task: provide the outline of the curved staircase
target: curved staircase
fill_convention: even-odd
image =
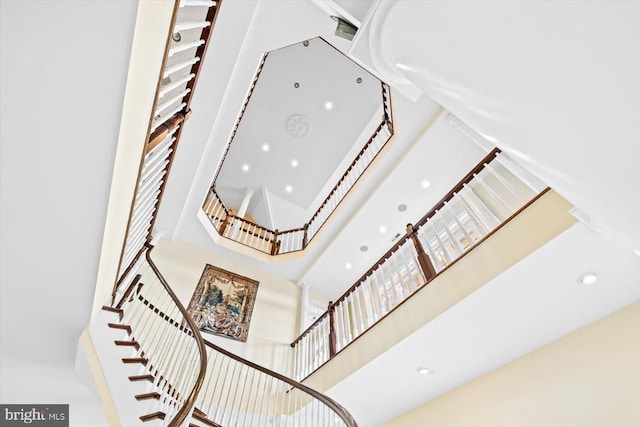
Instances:
[[[121,378],[107,378],[115,383],[130,383],[124,387],[131,395],[118,397],[126,403],[126,408],[117,407],[122,424],[127,426],[148,425],[201,427],[262,426],[356,427],[357,423],[344,408],[329,398],[291,379],[242,358],[204,340],[182,305],[151,259],[151,246],[128,284],[121,286],[113,304],[104,306],[95,329],[108,337],[110,347],[103,347],[101,359],[108,357],[112,363],[119,363],[123,369],[116,371],[109,370],[109,375],[119,375]]]

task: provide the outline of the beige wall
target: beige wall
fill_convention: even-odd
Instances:
[[[384,427],[411,427],[426,426],[449,427],[544,427],[640,427],[640,301],[628,307],[585,327],[417,408],[402,416],[385,424]]]
[[[152,252],[152,258],[184,306],[187,307],[202,273],[207,263],[255,280],[259,281],[257,296],[250,325],[247,342],[243,343],[206,333],[203,334],[204,338],[240,356],[269,368],[288,375],[289,361],[292,354],[290,344],[297,337],[301,288],[290,281],[274,274],[248,266],[240,261],[178,241],[162,239]]]

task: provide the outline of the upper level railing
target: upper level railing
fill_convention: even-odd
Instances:
[[[291,345],[294,349],[294,379],[303,380],[390,313],[418,290],[425,286],[437,275],[449,267],[545,191],[546,186],[508,157],[495,148],[427,213],[413,225],[408,223],[406,233],[335,302],[330,303],[327,311],[302,333]]]
[[[203,339],[194,321],[188,314],[151,258],[151,247],[128,284],[118,291],[115,307],[107,309],[121,314],[119,324],[110,323],[109,327],[124,331],[128,340],[117,340],[115,344],[132,346],[134,353],[122,362],[140,364],[141,370],[129,380],[147,380],[149,384],[145,393],[136,395],[136,399],[148,403],[141,409],[146,413],[138,418],[142,421],[160,420],[162,425],[174,426],[191,425],[196,422],[211,426],[260,426],[357,427],[355,420],[344,408],[331,399],[289,378],[244,359]],[[125,425],[136,424],[121,413]]]
[[[133,267],[145,250],[145,245],[150,242],[152,232],[176,150],[181,136],[184,123],[190,115],[190,104],[200,72],[200,66],[205,55],[210,37],[221,1],[199,0],[176,0],[171,27],[167,39],[165,54],[160,74],[152,111],[149,121],[148,137],[146,141],[131,209],[116,281],[114,290]]]
[[[282,254],[304,250],[352,188],[394,133],[392,121],[390,87],[382,82],[381,87],[383,110],[382,121],[348,167],[308,222],[301,227],[282,231],[269,229],[244,218],[231,214],[216,191],[215,186],[215,179],[203,204],[203,210],[220,236],[227,238],[262,252],[272,255]]]

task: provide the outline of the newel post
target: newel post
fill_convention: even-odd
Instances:
[[[228,225],[228,219],[229,215],[225,212],[225,216],[220,227],[219,234],[220,236],[224,236],[224,234]]]
[[[308,243],[308,231],[309,223],[306,223],[304,226],[303,245],[303,249],[306,248],[306,247]]]
[[[411,238],[414,244],[417,254],[418,262],[425,276],[427,282],[431,280],[436,274],[435,269],[428,255],[425,251],[421,243],[418,238],[417,233],[412,224],[407,224],[407,233]]]
[[[279,251],[279,241],[278,243],[279,230],[277,229],[275,229],[271,247],[271,255],[276,255]]]
[[[336,354],[336,335],[335,328],[334,311],[335,307],[331,300],[328,304],[328,309],[327,309],[329,316],[329,347],[330,359]]]

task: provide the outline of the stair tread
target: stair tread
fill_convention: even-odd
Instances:
[[[146,381],[153,382],[155,377],[149,374],[148,374],[146,375],[138,375],[130,376],[128,377],[130,381],[141,381],[148,380]]]
[[[134,358],[122,358],[123,363],[140,363],[146,366],[146,365],[148,361],[146,358],[138,357]]]
[[[125,325],[117,323],[108,323],[108,325],[110,328],[126,330],[129,335],[131,332],[131,328],[129,325]]]
[[[143,421],[149,421],[157,419],[165,420],[164,419],[166,415],[164,412],[158,411],[153,413],[145,415],[138,417]]]
[[[134,349],[139,349],[140,347],[139,343],[137,341],[133,340],[115,340],[114,343],[118,346],[130,346],[136,348]]]
[[[136,400],[145,400],[158,399],[160,398],[160,394],[156,392],[151,392],[147,393],[139,394],[135,396]]]

